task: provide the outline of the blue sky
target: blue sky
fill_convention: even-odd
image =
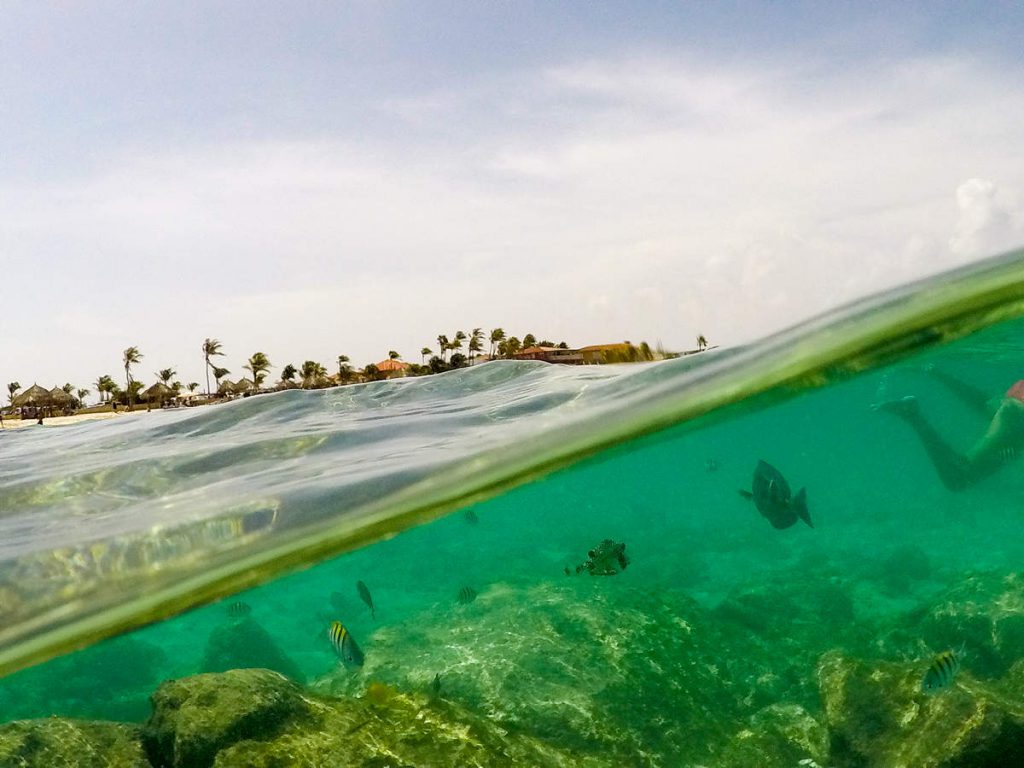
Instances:
[[[250,353],[264,350],[277,367],[313,358],[329,365],[342,352],[360,364],[380,359],[393,347],[412,359],[439,334],[482,325],[582,344],[627,339],[687,348],[698,332],[719,343],[740,343],[852,298],[1024,243],[1023,7],[1013,3],[385,3],[185,3],[25,3],[0,6],[0,250],[5,308],[0,344],[0,380],[84,385],[104,373],[119,374],[121,350],[134,343],[145,355],[139,378],[171,365],[184,380],[202,380],[200,345],[207,335],[223,341],[233,376]]]

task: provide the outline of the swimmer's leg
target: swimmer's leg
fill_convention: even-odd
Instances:
[[[986,475],[992,473],[1011,460],[1024,453],[1024,402],[1013,398],[1005,398],[991,421],[985,434],[968,453],[967,457],[975,471]]]
[[[922,415],[916,397],[906,397],[878,405],[877,410],[893,414],[909,425],[918,437],[944,485],[951,491],[960,491],[970,486],[978,478],[972,477],[971,461],[950,446]]]

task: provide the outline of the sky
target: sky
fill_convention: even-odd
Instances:
[[[145,356],[134,377],[149,384],[159,369],[173,367],[182,381],[205,382],[201,346],[207,337],[221,340],[232,379],[253,352],[264,351],[276,368],[313,359],[333,369],[339,353],[361,366],[396,350],[412,362],[442,334],[479,327],[581,345],[626,340],[688,350],[698,333],[725,346],[749,341],[851,300],[1024,244],[1024,5],[1008,2],[847,3],[361,2],[179,2],[0,3],[0,383],[89,386],[103,373],[123,379],[122,350],[135,344]]]

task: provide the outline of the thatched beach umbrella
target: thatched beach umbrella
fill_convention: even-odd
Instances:
[[[161,382],[158,382],[142,392],[141,395],[148,400],[160,400],[173,398],[177,395],[174,390]]]
[[[226,395],[234,394],[235,390],[233,382],[229,379],[225,379],[220,382],[218,389],[218,393]]]
[[[176,398],[177,394],[173,389],[161,382],[158,382],[139,394],[149,403],[156,401],[162,406],[164,400]]]
[[[12,405],[18,407],[47,405],[52,403],[51,392],[40,386],[36,384],[20,394],[13,400]]]
[[[63,406],[71,403],[73,399],[71,395],[59,387],[56,387],[49,391],[50,401],[53,405],[58,405]]]

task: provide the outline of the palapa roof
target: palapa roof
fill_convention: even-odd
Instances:
[[[148,399],[155,398],[162,398],[175,397],[176,395],[175,391],[162,382],[157,382],[140,394]]]
[[[50,391],[36,384],[15,397],[12,403],[13,406],[18,407],[37,405],[45,405],[51,403],[52,399]]]
[[[74,397],[59,387],[54,387],[49,393],[52,403],[67,403],[72,401]]]

